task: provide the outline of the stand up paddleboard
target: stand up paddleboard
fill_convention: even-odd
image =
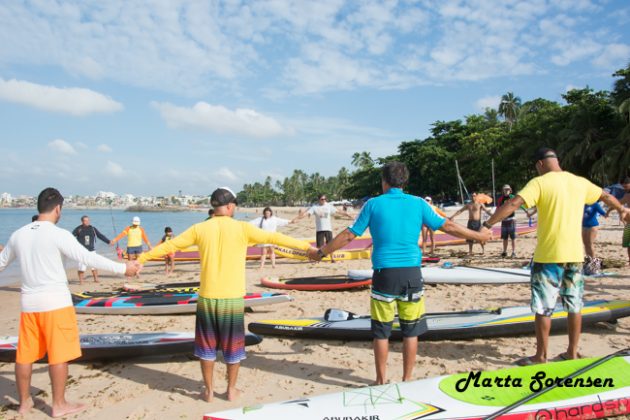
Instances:
[[[534,333],[534,316],[529,306],[517,306],[496,309],[438,313],[427,313],[422,319],[423,325],[419,340],[451,340],[484,337],[517,335]],[[265,320],[251,322],[248,326],[249,331],[259,334],[284,336],[313,339],[372,340],[369,315],[359,316],[341,310],[328,310],[327,316],[310,318]],[[630,316],[630,300],[611,301],[598,300],[586,302],[582,311],[582,325],[586,326],[599,322],[613,322],[620,318]],[[568,313],[559,304],[551,318],[553,331],[566,331]],[[399,323],[396,318],[392,330],[392,339],[402,339]]]
[[[522,367],[515,367],[493,371],[475,371],[408,382],[354,389],[320,396],[299,398],[295,400],[228,410],[204,415],[204,420],[269,419],[297,419],[304,420],[343,419],[380,420],[387,419],[468,420],[491,419],[516,420],[539,419],[562,419],[583,420],[630,414],[630,356],[627,350],[622,353],[608,356],[602,359],[580,359]],[[564,386],[549,386],[546,381],[571,378]]]
[[[194,333],[184,332],[162,332],[160,333],[136,333],[102,334],[81,335],[80,340],[82,356],[72,361],[125,359],[143,356],[176,355],[174,354],[192,353],[194,348]],[[15,362],[18,337],[10,336],[8,337],[0,337],[0,362]],[[245,346],[258,344],[263,340],[260,336],[248,333],[245,338]],[[46,362],[45,357],[38,362]]]
[[[307,277],[291,278],[265,277],[261,278],[261,285],[266,287],[278,289],[286,289],[304,291],[319,291],[342,290],[365,287],[371,285],[371,279],[360,279],[356,280],[343,275],[337,275],[335,276],[325,276]]]
[[[79,294],[71,294],[76,312],[84,314],[135,315],[147,314],[151,315],[172,314],[195,313],[198,295],[194,293],[168,293],[157,292],[136,294],[130,293],[124,293],[113,294],[108,297]],[[244,298],[246,307],[254,307],[291,301],[291,297],[284,293],[248,293]]]
[[[425,284],[497,284],[520,283],[530,283],[530,271],[527,269],[516,268],[455,266],[450,268],[438,267],[422,267],[422,274]],[[373,270],[348,270],[348,277],[357,280],[372,279]]]

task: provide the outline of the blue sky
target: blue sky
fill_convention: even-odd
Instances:
[[[432,122],[459,118],[497,105],[501,95],[511,90],[524,101],[538,97],[561,101],[561,94],[573,87],[611,88],[613,72],[630,62],[630,4],[626,1],[565,0],[495,1],[336,1],[276,0],[251,2],[231,1],[23,1],[0,2],[0,192],[35,195],[45,186],[56,186],[65,194],[93,194],[100,190],[137,194],[206,194],[222,184],[236,188],[264,177],[283,178],[296,169],[330,175],[350,164],[353,152],[368,151],[375,157],[395,153],[400,141],[426,138]]]

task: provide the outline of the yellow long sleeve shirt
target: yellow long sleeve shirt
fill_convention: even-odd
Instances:
[[[199,295],[205,298],[237,298],[245,295],[245,263],[248,244],[253,243],[267,243],[307,251],[311,246],[309,242],[298,240],[276,232],[268,232],[254,226],[247,222],[241,222],[227,216],[216,216],[211,219],[194,225],[176,237],[154,248],[150,251],[142,254],[139,258],[140,263],[195,245],[199,248],[201,270]]]

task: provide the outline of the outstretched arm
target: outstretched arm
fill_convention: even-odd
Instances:
[[[467,209],[467,206],[465,205],[454,213],[454,214],[447,219],[452,220],[457,216],[463,212]]]
[[[483,204],[481,204],[481,207],[484,212],[485,210],[485,213],[491,216],[493,213]]]
[[[607,204],[608,207],[616,210],[619,214],[620,219],[626,223],[630,223],[630,209],[623,207],[621,203],[613,196],[603,190],[600,200]]]
[[[489,229],[483,228],[479,231],[475,231],[464,227],[452,221],[447,219],[440,229],[441,230],[449,234],[462,238],[477,241],[484,243],[492,239],[492,233]]]
[[[345,229],[336,236],[331,242],[326,244],[322,248],[321,246],[321,250],[326,256],[334,252],[348,244],[357,236],[348,229]]]
[[[290,223],[293,223],[305,217],[308,213],[307,209],[300,209],[297,216],[290,221]]]
[[[521,206],[525,203],[521,196],[517,195],[517,196],[511,199],[506,203],[497,209],[497,211],[484,223],[491,225],[493,225],[501,221],[508,216],[517,210]]]

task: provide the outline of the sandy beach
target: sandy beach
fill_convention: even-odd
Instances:
[[[228,402],[225,395],[225,367],[220,358],[215,375],[216,395],[213,404],[199,400],[202,384],[199,362],[184,355],[136,359],[120,362],[71,364],[67,399],[83,401],[91,406],[87,411],[71,418],[108,419],[145,419],[160,418],[200,419],[204,413],[238,407],[339,391],[345,387],[359,387],[371,384],[375,377],[371,342],[300,340],[266,337],[262,343],[248,348],[239,376],[239,384],[244,393],[238,402]],[[534,352],[535,338],[532,334],[527,336],[457,341],[420,342],[415,379],[472,370],[496,369],[509,366],[516,360]],[[426,286],[427,311],[450,311],[529,304],[529,284],[492,286]],[[369,289],[346,292],[290,292],[295,300],[289,303],[263,307],[246,314],[246,323],[252,320],[322,315],[327,308],[335,307],[362,314],[369,314]],[[622,230],[615,216],[603,221],[596,246],[597,254],[614,266],[605,270],[618,273],[618,277],[591,279],[586,282],[585,299],[630,299],[630,270],[625,249],[620,247]],[[194,331],[194,315],[152,316],[116,316],[78,315],[80,333],[172,331]],[[335,263],[311,263],[279,259],[275,270],[268,264],[260,271],[258,261],[247,261],[247,287],[250,292],[269,291],[259,286],[259,278],[270,275],[288,277],[345,274],[348,269],[366,269],[371,267],[369,260],[342,261]],[[473,258],[467,258],[467,245],[437,247],[437,255],[452,263],[488,266],[521,267],[531,258],[536,242],[535,233],[517,238],[517,259],[501,258],[501,241],[496,239],[487,245],[485,255],[480,255],[480,247],[475,245]],[[586,356],[602,356],[630,346],[630,319],[621,319],[614,331],[600,326],[584,328],[580,352]],[[35,409],[29,418],[41,419],[50,417],[51,390],[46,364],[38,364],[34,370],[32,392],[35,398]],[[0,288],[2,335],[17,335],[19,314],[19,284]],[[15,418],[17,404],[13,363],[2,363],[0,367],[0,418]],[[102,273],[100,284],[89,283],[79,286],[76,272],[69,272],[71,291],[113,290],[122,285],[125,279]],[[305,218],[280,230],[296,238],[314,238],[314,219]],[[394,342],[390,350],[389,375],[390,381],[399,381],[402,374],[401,343]],[[199,264],[182,262],[168,281],[192,281],[198,278]],[[140,279],[149,282],[166,282],[161,263],[146,265]],[[552,356],[563,353],[567,342],[566,333],[551,336],[549,349]],[[278,217],[293,218],[297,213],[297,208],[274,209]],[[336,235],[350,223],[338,217],[333,223]],[[261,209],[238,209],[256,216],[261,214]],[[456,221],[462,224],[466,221],[463,216]]]

